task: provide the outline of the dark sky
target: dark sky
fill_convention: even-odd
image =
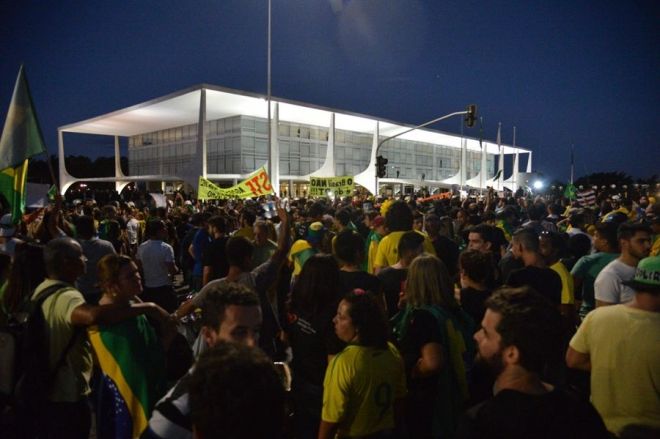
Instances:
[[[517,145],[534,151],[534,168],[550,178],[568,179],[570,146],[575,144],[576,176],[599,171],[622,171],[641,178],[659,172],[660,104],[660,7],[657,1],[564,0],[528,1],[482,0],[273,0],[272,95],[417,125],[475,102],[484,121],[484,137],[495,140],[498,122],[502,123],[503,142],[512,143],[512,126],[517,126]],[[0,1],[0,117],[4,120],[20,63],[24,62],[49,152],[57,152],[56,127],[110,112],[204,82],[259,93],[266,93],[266,42],[267,0],[170,1]],[[68,154],[112,155],[111,139],[68,148]],[[460,133],[460,120],[454,119],[434,128]],[[478,138],[477,129],[465,133]]]

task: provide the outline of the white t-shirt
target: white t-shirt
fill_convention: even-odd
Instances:
[[[155,288],[171,284],[168,266],[168,264],[174,262],[174,252],[172,246],[160,240],[147,240],[139,246],[135,257],[141,262],[144,274],[144,286],[151,288]]]
[[[622,284],[623,281],[632,280],[635,274],[636,267],[632,267],[622,262],[617,258],[604,267],[602,271],[598,274],[594,283],[595,296],[596,300],[611,303],[625,303],[631,301],[634,296],[634,290],[631,288]]]
[[[138,230],[139,224],[138,219],[132,218],[126,223],[127,231],[127,235],[129,244],[134,245],[138,243]]]

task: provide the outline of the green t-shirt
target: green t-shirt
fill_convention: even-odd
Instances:
[[[81,293],[71,285],[58,281],[47,279],[36,288],[32,298],[33,302],[40,293],[54,284],[61,283],[63,288],[46,299],[42,307],[48,330],[46,335],[50,343],[50,368],[54,367],[74,333],[74,328],[71,322],[71,315],[74,309],[86,303]],[[79,334],[76,341],[67,354],[67,359],[60,368],[56,376],[48,399],[55,402],[75,402],[90,393],[89,383],[92,370],[92,357],[90,344],[86,336]]]

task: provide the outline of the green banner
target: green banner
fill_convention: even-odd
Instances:
[[[313,197],[345,196],[351,196],[354,190],[354,184],[353,177],[349,176],[342,177],[310,177],[309,195]]]

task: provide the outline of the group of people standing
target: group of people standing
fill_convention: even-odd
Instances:
[[[499,201],[490,192],[487,200],[443,200],[424,205],[411,200],[385,200],[364,210],[360,202],[291,201],[288,210],[277,204],[274,217],[255,203],[222,203],[197,210],[190,205],[174,210],[137,211],[133,206],[110,206],[103,210],[68,210],[58,204],[47,213],[45,239],[0,235],[18,242],[9,256],[2,295],[3,314],[8,318],[24,312],[45,292],[51,295],[42,303],[53,374],[48,401],[39,414],[39,437],[88,437],[94,415],[97,437],[187,438],[191,437],[400,438],[555,437],[651,437],[658,432],[660,415],[657,336],[660,328],[660,257],[651,254],[660,228],[658,209],[652,205],[644,217],[604,214],[589,218],[579,209],[558,217],[543,200]],[[176,293],[174,278],[178,273],[192,294],[187,300]]]

